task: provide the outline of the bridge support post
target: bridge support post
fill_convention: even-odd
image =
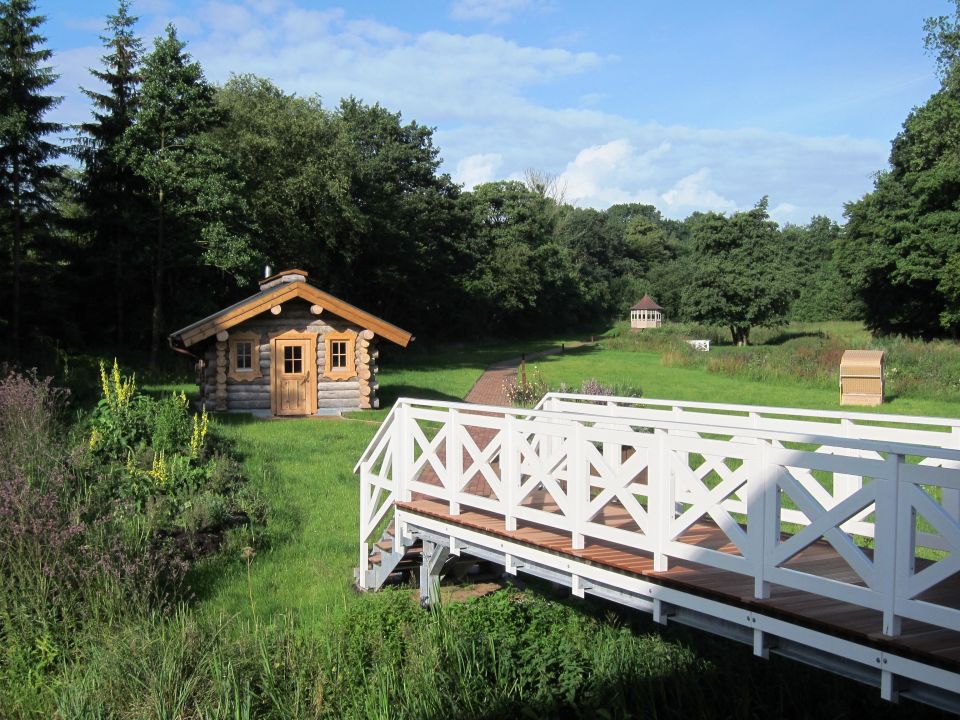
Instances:
[[[899,703],[899,684],[897,676],[892,672],[888,670],[881,670],[881,683],[880,687],[882,699],[895,703]]]
[[[423,541],[422,562],[420,573],[420,602],[422,607],[428,608],[439,600],[439,590],[440,572],[449,555],[449,550],[446,546],[442,546],[432,542]]]

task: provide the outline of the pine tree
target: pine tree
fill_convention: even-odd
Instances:
[[[102,57],[102,69],[89,72],[106,86],[103,92],[81,88],[93,104],[93,120],[80,126],[81,134],[73,151],[84,164],[80,195],[85,212],[84,229],[89,236],[87,260],[112,267],[112,277],[106,278],[92,268],[85,275],[88,281],[112,287],[114,306],[114,337],[118,348],[123,347],[128,270],[136,267],[137,236],[143,224],[143,183],[120,151],[120,143],[127,129],[132,126],[139,103],[140,69],[144,46],[133,30],[137,17],[130,15],[130,0],[120,0],[116,13],[107,17],[107,34],[100,37],[108,53]]]
[[[225,162],[212,145],[209,132],[222,123],[222,113],[216,104],[214,88],[207,82],[199,63],[192,61],[171,24],[144,60],[140,102],[134,122],[124,135],[126,157],[149,191],[153,230],[143,243],[148,252],[151,271],[152,311],[150,356],[152,365],[156,364],[164,328],[168,271],[178,266],[193,272],[204,263],[231,272],[249,263],[249,247],[247,237],[236,233],[233,225],[244,215],[240,210],[236,183],[225,169]]]
[[[22,339],[22,286],[24,278],[24,262],[29,256],[32,240],[40,234],[49,217],[51,187],[61,174],[61,168],[51,162],[60,154],[59,147],[47,139],[50,134],[61,130],[61,125],[44,120],[45,115],[59,103],[60,99],[43,93],[58,78],[47,64],[52,52],[43,46],[46,39],[37,32],[45,18],[34,14],[33,0],[10,0],[0,3],[0,204],[5,240],[8,244],[11,263],[10,335],[12,356],[19,359]]]

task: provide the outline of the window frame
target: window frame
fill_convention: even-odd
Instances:
[[[228,378],[236,382],[246,382],[262,378],[262,370],[260,364],[261,341],[259,333],[248,331],[246,332],[231,333],[228,339],[229,360],[228,371]],[[251,366],[248,370],[239,368],[237,364],[238,358],[237,346],[242,343],[249,343],[251,350],[250,356]]]
[[[358,377],[356,362],[356,340],[358,333],[352,330],[330,332],[324,335],[324,366],[323,377],[333,380],[346,380]],[[344,342],[346,349],[346,367],[342,369],[337,369],[332,366],[333,354],[333,342]]]

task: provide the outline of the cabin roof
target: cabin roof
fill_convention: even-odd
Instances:
[[[662,310],[664,309],[660,306],[651,298],[649,294],[645,294],[642,299],[632,306],[630,310]]]
[[[302,299],[312,304],[320,305],[323,309],[373,332],[381,337],[405,348],[414,337],[409,332],[327,293],[306,282],[306,272],[295,270],[285,271],[263,281],[260,285],[284,276],[299,275],[303,278],[288,277],[286,282],[272,285],[245,299],[170,334],[169,339],[172,346],[187,348],[212,336],[267,311],[274,306],[292,299]]]

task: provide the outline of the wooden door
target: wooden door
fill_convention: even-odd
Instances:
[[[315,335],[286,335],[272,339],[272,407],[274,415],[283,416],[310,415],[315,414],[317,397]]]

